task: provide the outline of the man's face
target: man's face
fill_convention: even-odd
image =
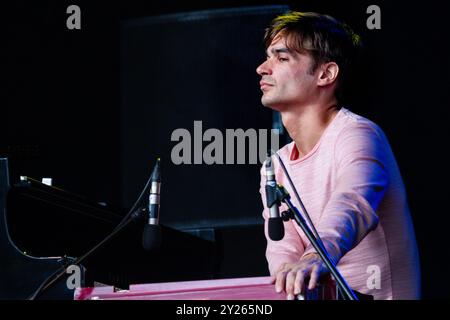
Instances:
[[[316,75],[310,73],[314,62],[311,56],[307,54],[302,54],[286,47],[285,37],[280,36],[274,38],[267,50],[267,59],[255,70],[262,78],[260,83],[263,94],[261,101],[263,105],[281,111],[292,105],[300,105],[306,103],[312,99],[316,88]]]

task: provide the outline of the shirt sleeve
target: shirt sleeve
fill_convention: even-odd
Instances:
[[[336,264],[349,251],[354,247],[371,231],[377,227],[379,220],[377,209],[384,195],[389,183],[388,175],[389,145],[380,128],[368,123],[357,123],[344,128],[339,134],[335,145],[334,158],[336,169],[336,185],[323,211],[318,224],[316,227],[325,247]],[[309,243],[303,255],[316,251]]]
[[[267,208],[265,190],[265,182],[266,178],[264,164],[261,170],[261,176],[260,193],[262,198],[262,202],[264,207],[263,211],[264,225],[264,233],[267,241],[266,254],[269,270],[271,275],[274,275],[282,264],[298,261],[302,255],[305,247],[302,240],[292,224],[292,221],[284,222],[284,226],[285,234],[282,240],[276,241],[271,240],[268,234],[268,229],[269,209]],[[282,205],[280,207],[280,213],[284,210]]]

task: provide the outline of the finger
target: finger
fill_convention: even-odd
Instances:
[[[294,286],[297,272],[295,271],[291,271],[287,274],[286,281],[286,285],[285,289],[287,294],[292,296],[293,298],[294,292]]]
[[[282,263],[278,268],[275,274],[271,275],[270,280],[271,280],[271,284],[275,284],[276,285],[279,280],[278,279],[279,274],[284,271],[285,268],[287,263]]]
[[[281,271],[276,274],[275,289],[277,293],[283,292],[282,291],[285,286],[285,282],[286,274],[288,272],[282,271]]]
[[[302,270],[298,270],[297,273],[295,281],[294,290],[294,294],[297,295],[301,293],[305,276],[305,272]]]
[[[308,288],[309,290],[313,290],[316,286],[318,282],[320,274],[319,268],[316,264],[312,269],[309,282]]]

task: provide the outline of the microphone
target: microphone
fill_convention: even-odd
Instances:
[[[272,163],[271,157],[269,156],[265,163],[266,175],[266,184],[265,188],[266,194],[267,206],[269,210],[268,233],[271,240],[276,241],[283,239],[284,235],[284,228],[283,221],[280,215],[279,210],[280,201],[277,199],[276,192],[276,184],[275,175]]]
[[[148,251],[158,251],[161,245],[161,228],[159,224],[160,196],[161,179],[160,164],[160,159],[158,158],[155,166],[152,173],[151,178],[151,183],[149,197],[149,201],[148,214],[149,212],[148,220],[144,228],[143,235],[143,248]]]

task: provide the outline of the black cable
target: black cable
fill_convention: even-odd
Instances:
[[[35,292],[27,300],[34,300],[37,296],[37,295],[50,286],[63,276],[66,272],[66,265],[62,268],[58,268],[55,272],[45,279]],[[85,258],[89,256],[89,255],[100,247],[107,242],[127,225],[133,219],[129,219],[124,223],[114,229],[112,233],[111,233],[105,238],[90,250],[82,256],[74,261],[71,265],[77,265],[84,261]]]
[[[100,242],[85,254],[79,258],[75,260],[74,264],[76,265],[80,263],[95,250],[108,241],[115,235],[133,219],[129,219],[132,214],[135,213],[136,208],[141,201],[151,181],[151,173],[141,193],[129,211],[109,235]],[[39,287],[28,297],[28,300],[33,300],[44,290],[60,278],[66,273],[66,266],[58,269],[43,281]]]
[[[129,211],[124,217],[121,221],[116,227],[115,229],[119,228],[125,221],[127,221],[130,216],[135,212],[136,208],[141,201],[142,201],[142,197],[143,197],[150,184],[152,176],[152,174],[150,174],[150,175],[144,187],[144,188],[138,198],[133,205]]]

